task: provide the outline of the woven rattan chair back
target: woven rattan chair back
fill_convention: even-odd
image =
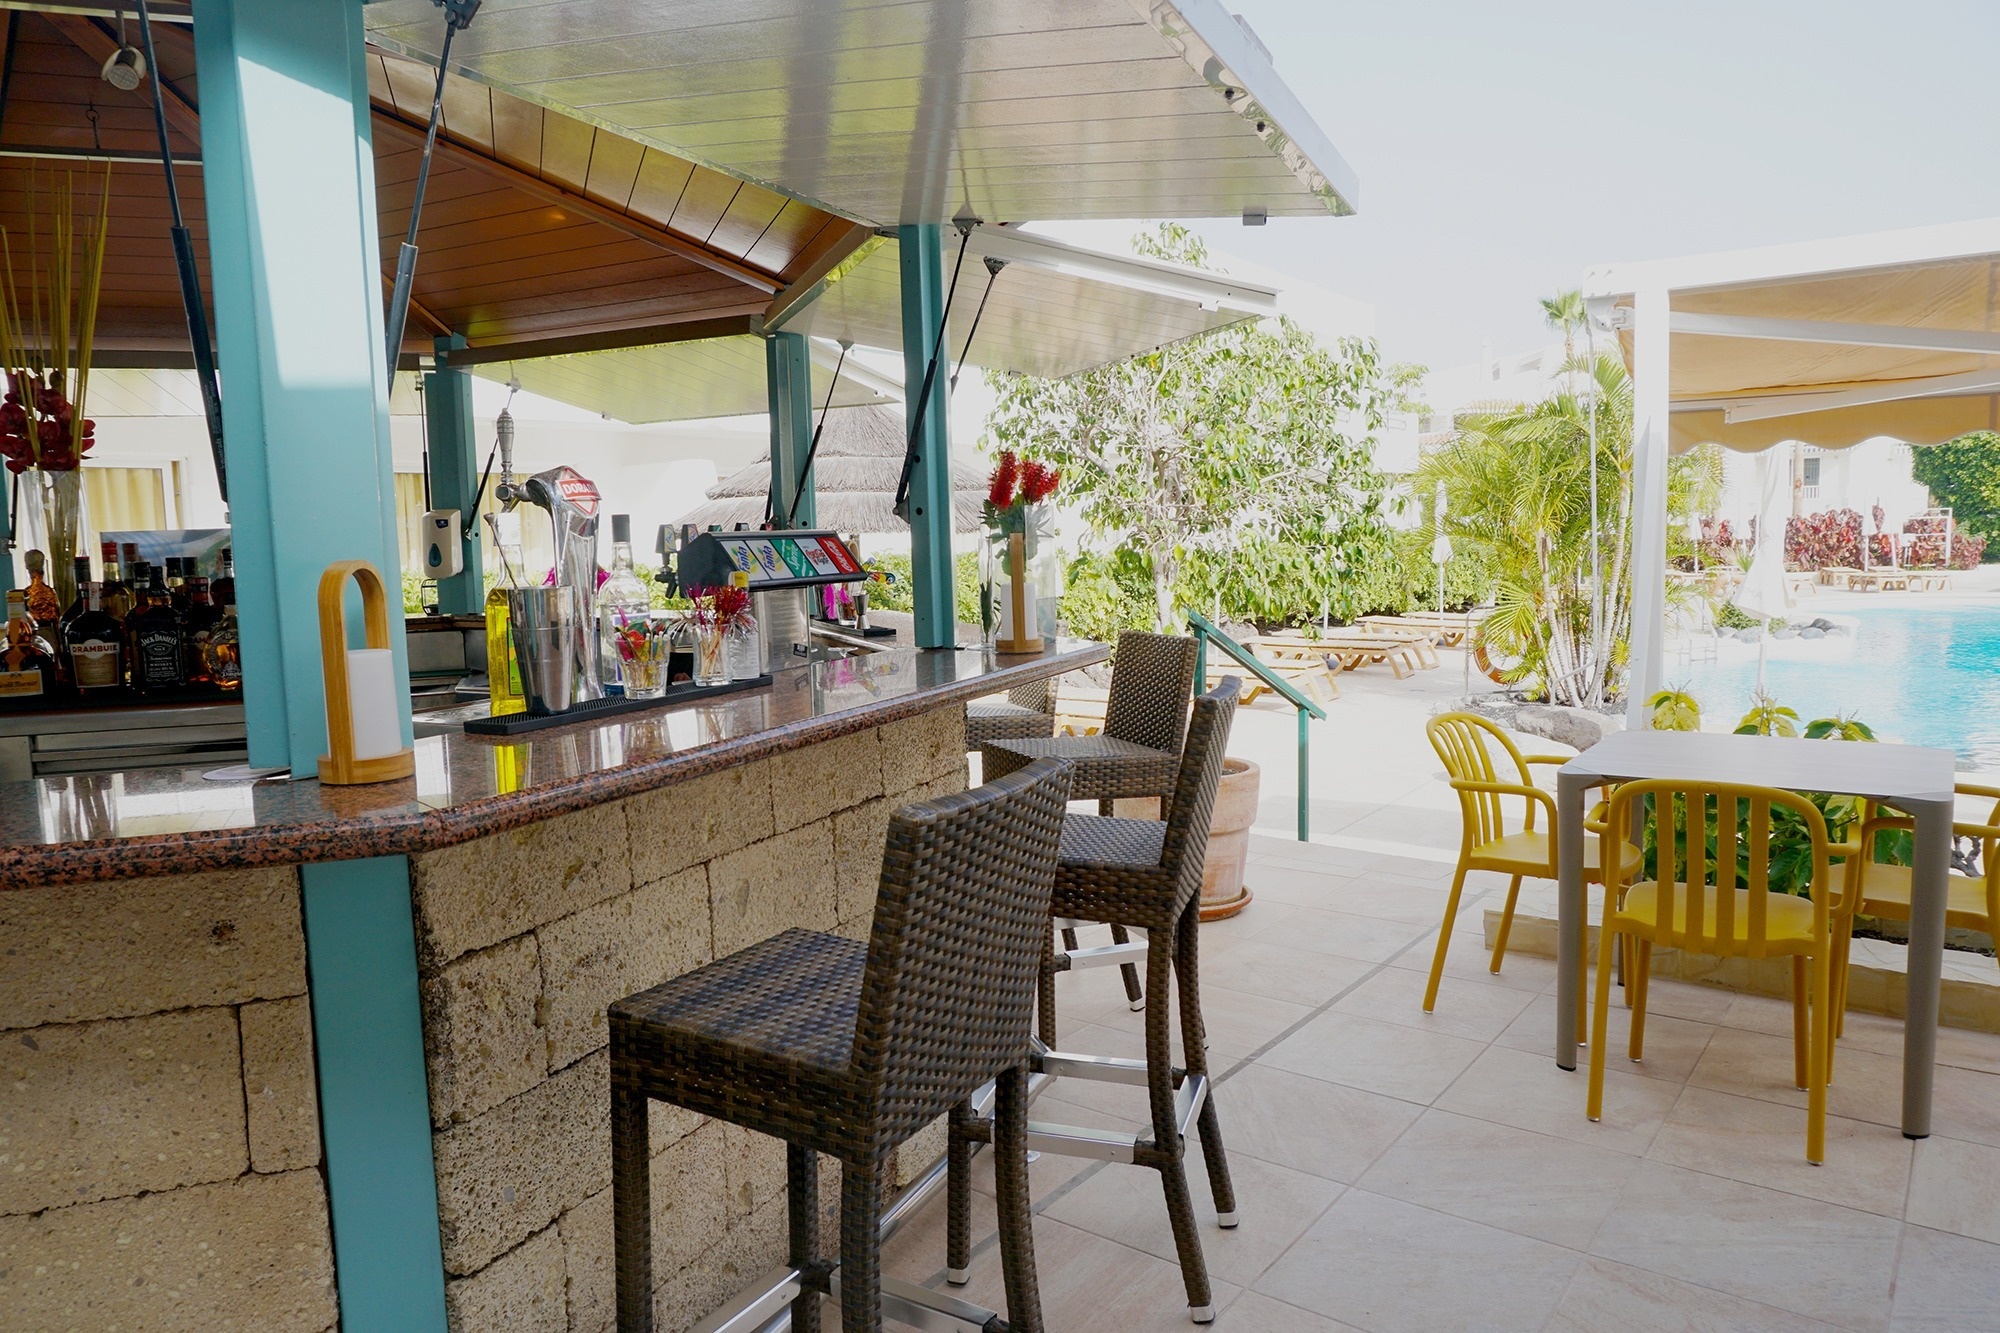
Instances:
[[[1031,709],[1039,713],[1054,714],[1054,683],[1052,679],[1045,678],[1026,685],[1016,687],[1007,691],[1006,697],[1009,702],[1017,706]]]
[[[881,1109],[875,1132],[883,1143],[899,1142],[953,1106],[1000,1069],[1022,1062],[1029,1047],[1038,970],[1047,935],[1062,823],[1070,789],[1069,765],[1046,758],[973,791],[907,806],[891,815],[855,1034],[853,1074]]]
[[[1227,677],[1212,690],[1195,698],[1178,776],[1166,813],[1161,865],[1177,885],[1176,900],[1184,904],[1200,891],[1211,818],[1241,682],[1234,677]]]
[[[1193,689],[1197,646],[1192,638],[1126,630],[1119,636],[1102,735],[1170,753],[1181,750],[1187,727],[1187,702]]]

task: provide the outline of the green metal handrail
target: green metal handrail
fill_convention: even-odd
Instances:
[[[1297,836],[1299,841],[1309,841],[1309,718],[1325,720],[1327,714],[1320,706],[1254,656],[1252,652],[1196,611],[1188,610],[1185,614],[1194,632],[1197,645],[1195,688],[1199,691],[1206,689],[1208,644],[1212,641],[1231,658],[1251,672],[1263,684],[1295,707],[1297,720]]]

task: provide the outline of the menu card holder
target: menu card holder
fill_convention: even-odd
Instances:
[[[363,731],[380,732],[382,720],[380,710],[387,708],[390,725],[396,725],[396,699],[382,698],[380,681],[364,682],[358,701],[349,661],[390,649],[386,590],[379,572],[366,560],[347,560],[328,565],[317,589],[329,753],[318,758],[318,773],[323,784],[352,785],[384,782],[413,775],[414,755],[412,747],[357,758],[355,703],[372,711],[363,721]],[[343,603],[349,577],[359,585],[364,613],[366,649],[349,650]]]

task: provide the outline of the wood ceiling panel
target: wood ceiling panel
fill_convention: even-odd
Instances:
[[[544,111],[540,106],[503,94],[491,93],[491,107],[494,129],[494,153],[500,159],[534,175],[540,172]]]
[[[692,163],[649,148],[644,155],[627,207],[630,212],[664,227],[669,225],[694,169]]]
[[[679,295],[682,291],[740,289],[740,284],[665,255],[637,240],[610,242],[584,250],[556,249],[510,261],[459,265],[439,270],[419,285],[441,307],[493,302],[521,303],[552,295],[606,290],[616,284],[653,287]]]
[[[684,300],[663,300],[649,293],[636,300],[598,300],[575,307],[553,306],[542,312],[522,312],[510,309],[498,319],[477,311],[468,316],[466,326],[467,336],[476,343],[495,343],[705,319],[715,316],[754,314],[762,307],[754,301],[719,308],[707,294]]]
[[[435,71],[417,63],[405,60],[385,60],[385,69],[390,89],[392,105],[407,116],[422,122],[427,122],[431,100],[435,91]]]
[[[797,201],[788,201],[756,242],[743,254],[747,263],[790,277],[802,251],[828,227],[845,231],[844,223]]]
[[[580,194],[587,179],[595,130],[591,125],[562,116],[544,114],[540,177]]]
[[[647,152],[643,146],[617,135],[599,133],[594,136],[592,152],[583,192],[619,210],[625,209],[632,195],[640,165]]]
[[[744,183],[739,188],[724,214],[708,237],[708,243],[715,248],[737,256],[745,255],[758,241],[786,204],[785,196],[752,184]]]
[[[447,79],[443,97],[442,124],[455,138],[472,144],[487,152],[494,150],[494,127],[490,92],[483,86],[464,79]],[[421,113],[428,117],[428,102]]]
[[[701,167],[695,167],[669,224],[676,231],[705,242],[726,211],[741,184],[735,179]]]

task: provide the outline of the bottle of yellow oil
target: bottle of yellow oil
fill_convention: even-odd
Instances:
[[[486,515],[496,539],[500,567],[494,587],[489,591],[485,603],[487,667],[491,716],[524,712],[526,708],[518,662],[511,639],[508,592],[521,586],[522,566],[520,515],[509,512]]]

